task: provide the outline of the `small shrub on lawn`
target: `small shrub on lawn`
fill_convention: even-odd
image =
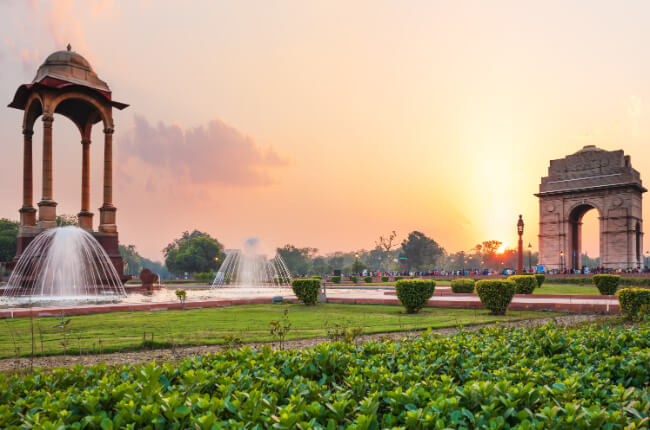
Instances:
[[[538,287],[541,287],[544,282],[546,278],[544,274],[536,274],[534,275],[537,281]]]
[[[396,281],[402,280],[404,278],[401,276],[397,276],[393,279]]]
[[[646,314],[650,314],[650,289],[643,289],[626,288],[619,290],[616,294],[623,313],[626,317],[634,319],[641,319]]]
[[[341,282],[341,276],[332,276],[331,279],[332,283],[336,284],[340,284]]]
[[[515,282],[516,286],[515,293],[518,294],[533,294],[534,290],[538,285],[535,276],[529,275],[514,275],[507,278],[507,279]]]
[[[620,282],[621,277],[617,275],[599,274],[601,275],[595,275],[592,277],[592,281],[598,289],[601,295],[614,295],[617,289]]]
[[[412,280],[400,280],[396,282],[395,288],[398,299],[406,309],[407,313],[417,313],[427,302],[433,295],[436,283],[431,280],[417,279]]]
[[[493,315],[505,315],[507,309],[515,293],[516,285],[514,281],[506,280],[479,280],[476,284],[476,291],[479,296],[480,300],[484,307],[490,310]]]
[[[357,276],[353,275],[349,277],[350,281],[354,283],[358,282],[357,281]]]
[[[389,277],[387,276],[382,276],[381,279],[382,282],[387,282],[389,281]]]
[[[466,278],[458,278],[460,279],[455,279],[451,281],[451,289],[453,293],[473,293],[474,291],[475,283],[474,279]]]
[[[211,283],[214,278],[215,278],[215,274],[211,272],[199,272],[194,274],[194,279],[199,282],[202,283]]]
[[[292,282],[292,288],[296,297],[306,305],[315,305],[317,302],[320,289],[320,280],[316,279],[294,279]]]
[[[367,283],[372,283],[373,279],[372,276],[366,276],[365,278],[364,276],[364,281]]]

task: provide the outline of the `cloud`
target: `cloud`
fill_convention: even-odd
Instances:
[[[119,137],[119,156],[122,163],[137,163],[153,169],[157,175],[170,175],[174,181],[200,185],[253,186],[267,186],[274,182],[272,172],[290,165],[290,160],[278,153],[270,146],[262,147],[255,142],[253,138],[234,127],[217,118],[202,126],[186,129],[177,124],[167,125],[160,123],[153,127],[145,117],[136,115],[133,124],[127,132]]]

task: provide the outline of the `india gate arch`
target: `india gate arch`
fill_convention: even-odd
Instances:
[[[587,145],[583,149],[562,159],[551,160],[547,176],[542,178],[538,194],[540,215],[539,238],[539,264],[548,270],[582,269],[582,218],[590,210],[595,209],[599,215],[600,267],[609,270],[623,270],[643,267],[642,196],[647,190],[643,187],[639,172],[632,168],[631,159],[622,150],[608,151]]]
[[[9,107],[24,110],[22,127],[23,139],[23,199],[20,211],[20,221],[15,262],[34,238],[44,230],[56,227],[56,211],[57,203],[54,196],[53,171],[53,152],[55,148],[53,137],[54,114],[60,114],[73,122],[80,133],[82,171],[80,185],[81,202],[78,217],[80,227],[92,233],[108,254],[119,275],[123,278],[123,265],[118,246],[118,234],[116,222],[116,209],[113,203],[113,150],[112,146],[114,129],[112,108],[123,109],[129,105],[112,100],[112,94],[108,85],[100,79],[86,59],[67,46],[67,50],[53,52],[39,68],[33,81],[18,88]],[[97,230],[93,230],[93,214],[90,207],[90,164],[91,130],[96,124],[101,126],[103,131],[103,202],[99,210],[99,224]],[[32,137],[40,117],[43,129],[41,198],[37,205],[38,209],[34,207]]]

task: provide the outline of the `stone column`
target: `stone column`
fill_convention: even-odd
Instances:
[[[103,204],[100,210],[100,220],[99,231],[105,233],[117,233],[116,222],[116,209],[112,203],[112,139],[114,130],[111,126],[104,129],[104,167]]]
[[[89,211],[90,201],[90,140],[85,138],[81,141],[82,147],[82,176],[81,199],[81,210],[78,215],[79,222],[79,226],[89,231],[92,231],[92,222],[93,214]]]
[[[45,113],[42,118],[43,122],[43,153],[42,158],[43,162],[42,195],[42,200],[38,203],[39,209],[39,223],[42,228],[51,228],[56,226],[56,202],[54,202],[52,190],[53,186],[52,149],[52,131],[53,115]]]
[[[33,179],[32,156],[32,142],[33,130],[24,129],[23,132],[24,137],[23,180],[23,205],[19,211],[21,215],[20,222],[20,227],[32,227],[36,225],[36,210],[33,206]]]

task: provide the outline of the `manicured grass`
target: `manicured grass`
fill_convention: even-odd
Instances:
[[[269,322],[282,319],[284,310],[288,310],[288,317],[291,324],[288,339],[327,336],[327,327],[337,324],[343,327],[362,327],[364,333],[374,333],[468,325],[499,321],[547,317],[554,313],[525,311],[509,311],[506,317],[496,317],[481,309],[424,308],[419,314],[407,315],[400,306],[327,304],[308,307],[303,305],[276,304],[272,305],[252,305],[188,310],[182,311],[124,312],[77,316],[71,317],[65,333],[59,328],[54,328],[59,322],[52,317],[34,318],[34,354],[40,354],[42,348],[44,355],[63,354],[63,340],[67,338],[67,354],[78,354],[80,346],[83,353],[97,353],[101,344],[103,352],[135,350],[143,348],[143,333],[146,337],[145,348],[187,345],[218,344],[223,342],[226,335],[238,336],[243,342],[271,341]],[[0,321],[0,359],[18,355],[29,356],[32,348],[31,323],[29,317]],[[15,352],[14,343],[20,349]],[[154,341],[150,344],[152,332]]]
[[[600,294],[598,290],[595,286],[591,285],[582,285],[560,284],[548,284],[544,283],[541,288],[535,288],[534,294],[563,294],[586,295],[598,295]]]

